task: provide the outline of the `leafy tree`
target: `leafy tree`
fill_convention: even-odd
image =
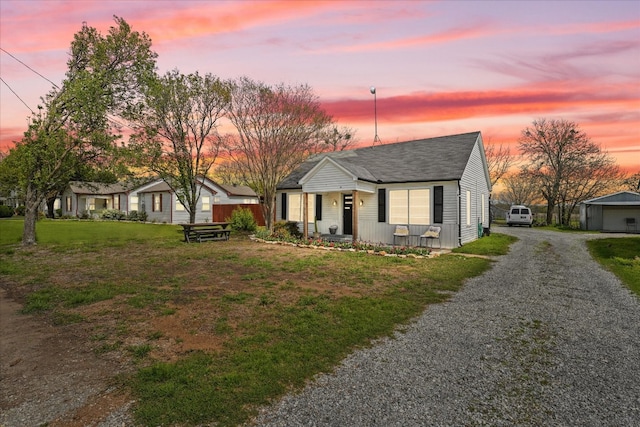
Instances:
[[[175,70],[156,79],[147,87],[141,109],[131,116],[139,124],[139,128],[132,137],[130,146],[136,153],[139,165],[163,178],[175,193],[189,214],[191,223],[195,222],[196,208],[202,188],[202,177],[206,176],[215,162],[219,152],[222,140],[217,131],[218,122],[230,103],[230,92],[227,86],[217,78],[209,74],[200,77],[199,73],[184,75]]]
[[[541,119],[533,122],[532,126],[523,130],[519,142],[519,147],[527,161],[522,170],[539,184],[541,193],[547,204],[547,212],[546,223],[551,224],[554,209],[558,206],[561,211],[559,217],[563,225],[569,225],[569,219],[575,207],[579,201],[599,196],[619,174],[618,168],[609,155],[601,150],[600,146],[595,143],[573,122],[565,120],[551,120]]]
[[[229,138],[227,157],[233,165],[231,169],[258,193],[263,196],[262,208],[267,228],[272,228],[276,204],[276,186],[310,155],[323,150],[322,137],[332,123],[331,117],[322,110],[317,97],[308,85],[288,86],[282,84],[271,86],[243,77],[229,83],[232,95],[228,117],[238,133]]]
[[[103,157],[108,157],[117,149],[118,127],[108,114],[121,115],[137,97],[138,89],[154,71],[156,54],[150,50],[151,42],[147,35],[132,31],[129,25],[121,18],[114,17],[116,25],[111,27],[107,35],[103,36],[94,28],[85,25],[73,38],[67,72],[61,88],[56,86],[43,98],[36,114],[32,117],[23,138],[9,154],[15,156],[16,179],[25,196],[25,218],[22,244],[28,246],[36,243],[35,229],[38,210],[42,203],[75,173],[75,166],[79,163],[90,162]]]

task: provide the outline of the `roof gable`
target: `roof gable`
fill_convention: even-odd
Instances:
[[[614,193],[596,198],[592,199],[583,202],[581,203],[588,204],[609,204],[632,205],[640,205],[640,193],[637,193],[629,191],[619,191],[621,192]]]
[[[301,188],[300,180],[314,168],[324,158],[329,158],[344,169],[361,180],[379,183],[394,183],[457,180],[461,178],[476,143],[480,140],[480,131],[462,134],[423,139],[337,152],[323,153],[310,158],[282,181],[277,188],[284,189]]]

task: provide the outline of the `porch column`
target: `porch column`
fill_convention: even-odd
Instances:
[[[303,235],[306,240],[309,237],[308,234],[308,193],[304,191],[303,196]]]
[[[356,243],[358,236],[358,209],[359,205],[358,196],[358,191],[353,189],[352,195],[353,199],[352,206],[352,241]]]

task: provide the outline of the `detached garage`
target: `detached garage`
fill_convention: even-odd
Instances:
[[[640,193],[628,191],[620,192],[585,201],[580,204],[580,222],[582,230],[613,232],[640,233]]]

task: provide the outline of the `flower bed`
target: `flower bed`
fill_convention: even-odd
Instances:
[[[306,248],[359,252],[383,256],[392,256],[422,258],[428,257],[432,254],[429,248],[423,248],[407,246],[391,246],[384,244],[358,241],[354,242],[341,242],[331,241],[323,239],[303,238],[270,234],[264,230],[251,237],[253,240],[267,243],[282,244]]]

